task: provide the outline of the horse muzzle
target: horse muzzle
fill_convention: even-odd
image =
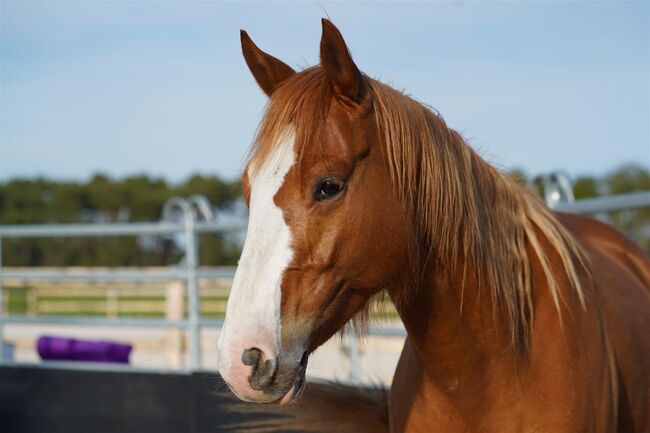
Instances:
[[[284,354],[274,355],[271,351],[256,347],[241,350],[239,359],[227,358],[220,353],[219,370],[224,380],[236,396],[242,400],[250,402],[286,404],[296,399],[301,395],[305,381],[305,376],[308,359],[307,352],[302,352],[302,355]]]

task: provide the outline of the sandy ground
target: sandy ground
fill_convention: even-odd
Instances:
[[[88,339],[104,339],[131,343],[134,347],[130,360],[133,366],[143,368],[168,369],[179,368],[174,365],[173,357],[168,349],[172,331],[163,329],[88,327],[50,325],[46,327],[35,325],[5,325],[4,330],[5,340],[15,345],[14,360],[23,363],[42,363],[35,349],[37,338],[42,335],[49,335]],[[395,337],[367,337],[360,344],[360,381],[364,383],[381,383],[389,385],[403,345],[403,338]],[[347,381],[351,379],[351,363],[346,353],[347,339],[334,337],[314,353],[310,358],[307,374],[311,377],[334,380]],[[219,335],[219,328],[207,328],[202,331],[202,370],[216,370],[216,361],[218,352],[216,343]],[[188,356],[186,352],[183,365],[188,365]]]

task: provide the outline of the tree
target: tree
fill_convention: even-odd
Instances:
[[[577,200],[596,197],[600,195],[600,191],[599,182],[596,178],[589,176],[579,176],[576,180],[573,185],[573,191],[575,199]]]
[[[193,176],[178,186],[171,186],[163,179],[141,175],[115,180],[106,175],[97,174],[87,182],[58,182],[40,178],[32,180],[18,179],[0,184],[0,224],[84,223],[127,221],[155,221],[159,219],[165,202],[174,196],[206,195],[212,204],[221,209],[228,209],[241,195],[239,183],[235,181],[227,181],[214,176]],[[62,266],[81,265],[128,266],[163,265],[177,262],[182,254],[171,241],[160,238],[153,238],[144,243],[144,238],[124,237],[105,238],[56,239],[50,238],[5,240],[3,244],[3,264],[13,266]],[[207,264],[234,264],[239,254],[238,246],[230,240],[206,235],[201,247],[206,255],[201,260]]]

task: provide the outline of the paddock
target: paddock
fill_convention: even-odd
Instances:
[[[208,221],[192,210],[192,204],[178,200],[183,219],[150,223],[78,225],[0,226],[0,240],[28,237],[165,236],[177,235],[186,236],[186,259],[176,267],[148,269],[11,269],[0,267],[0,350],[4,360],[0,366],[0,416],[4,431],[13,432],[157,432],[221,432],[227,425],[249,418],[228,410],[228,404],[237,401],[228,394],[218,393],[227,389],[214,367],[217,336],[222,322],[222,310],[216,307],[221,294],[206,288],[204,281],[219,279],[227,285],[232,277],[232,268],[202,268],[197,265],[196,236],[201,233],[237,232],[245,227],[237,224]],[[17,314],[10,309],[8,295],[16,282],[128,282],[142,284],[156,282],[168,288],[161,292],[160,317],[134,318],[120,313],[120,307],[110,307],[109,297],[99,317],[48,314],[38,309]],[[405,333],[399,321],[385,320],[372,325],[364,343],[352,332],[341,340],[334,339],[315,355],[307,375],[313,380],[326,379],[365,385],[380,383],[389,384]],[[71,336],[128,338],[152,334],[161,346],[146,355],[146,343],[142,343],[132,366],[94,364],[41,362],[34,353],[32,341],[44,330]],[[650,193],[646,192],[571,202],[563,199],[561,188],[556,186],[546,196],[548,204],[558,210],[596,215],[606,220],[607,212],[624,210],[628,212],[650,207]],[[147,355],[156,362],[146,362]]]

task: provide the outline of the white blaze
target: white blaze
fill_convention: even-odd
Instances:
[[[219,369],[224,373],[234,367],[233,363],[241,363],[242,350],[257,346],[272,357],[278,356],[280,343],[280,309],[282,276],[292,257],[290,230],[283,217],[282,210],[275,205],[274,198],[295,160],[293,130],[283,133],[274,149],[253,174],[249,168],[248,172],[250,184],[249,221],[245,242],[235,275],[226,310],[226,318],[220,337]]]

